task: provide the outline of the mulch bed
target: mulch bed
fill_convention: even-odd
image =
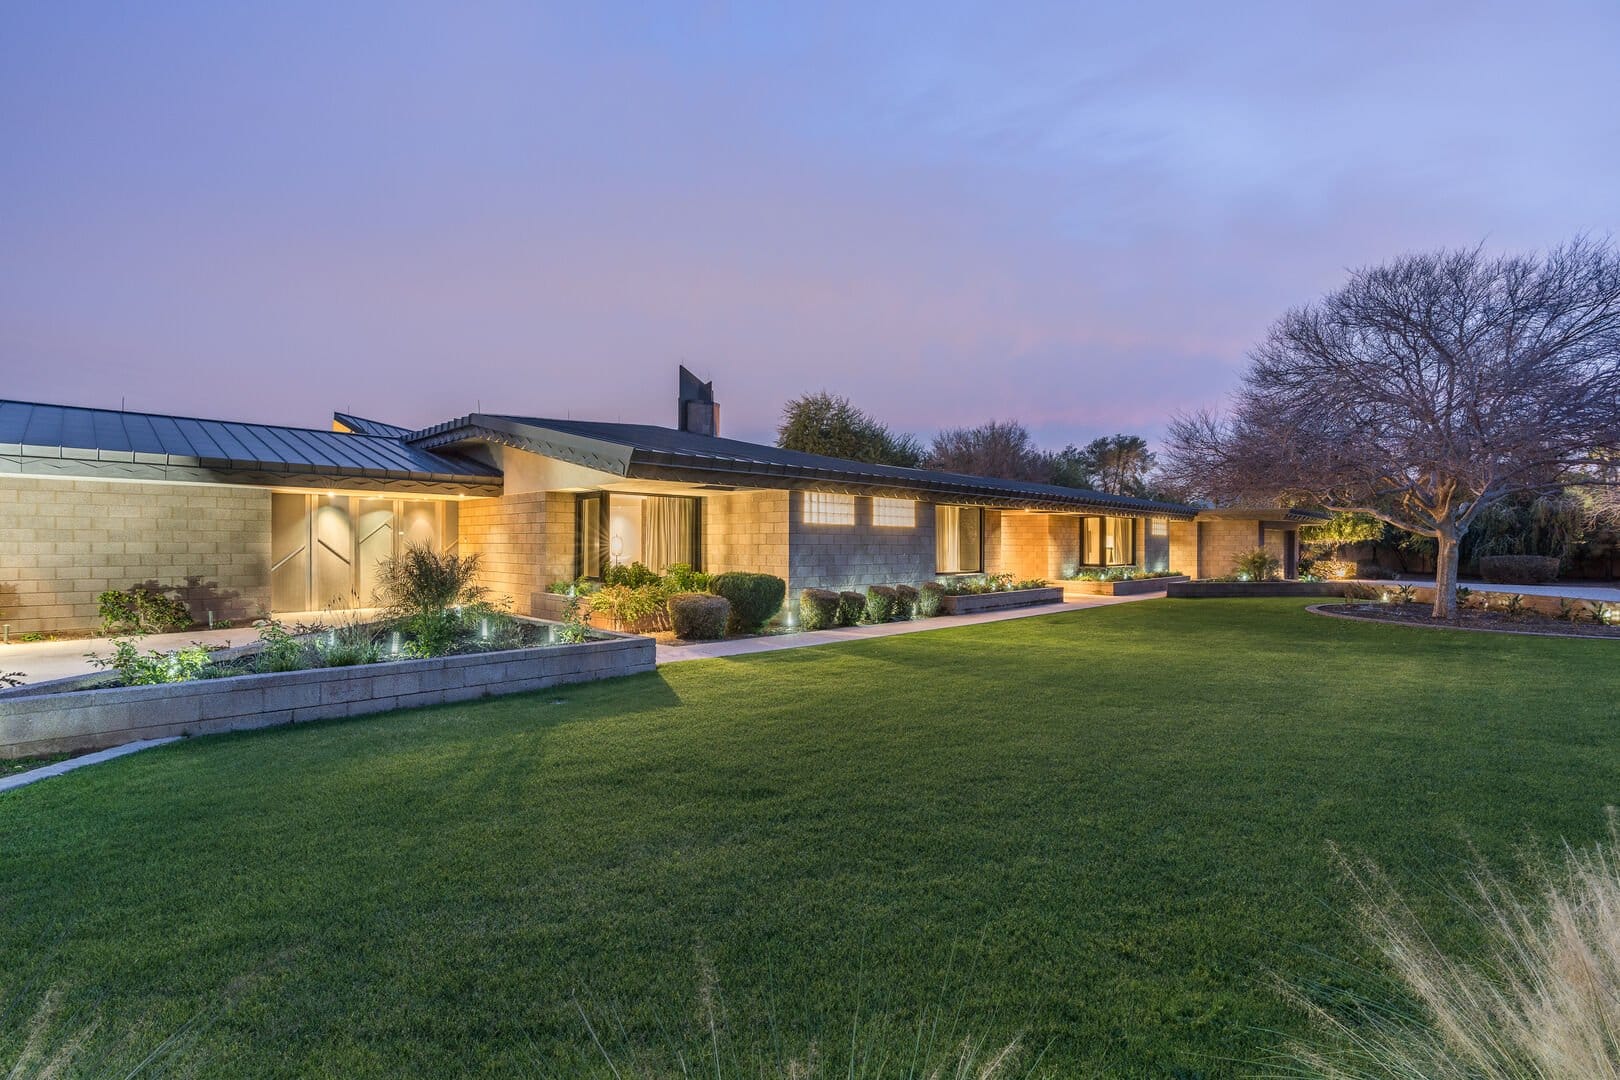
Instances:
[[[1532,612],[1511,616],[1498,611],[1460,610],[1457,619],[1448,621],[1432,619],[1430,605],[1425,603],[1376,603],[1372,604],[1334,604],[1314,605],[1313,610],[1326,614],[1368,620],[1430,627],[1551,636],[1595,638],[1620,638],[1620,625],[1602,624],[1587,620],[1571,622]]]

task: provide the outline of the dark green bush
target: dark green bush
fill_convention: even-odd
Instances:
[[[673,563],[665,568],[662,578],[662,583],[670,594],[689,592],[699,593],[708,591],[711,583],[711,575],[693,569],[688,563]]]
[[[881,585],[869,586],[866,595],[866,603],[865,616],[867,621],[874,623],[886,623],[894,617],[896,606],[896,593],[892,587]]]
[[[97,597],[103,633],[109,635],[129,633],[142,634],[171,632],[191,626],[192,618],[187,605],[179,599],[168,596],[165,590],[151,585],[136,585],[127,590],[108,590]]]
[[[942,609],[945,590],[938,582],[925,582],[919,587],[915,608],[915,616],[922,618],[926,618],[938,616]]]
[[[918,590],[911,586],[903,584],[894,586],[895,599],[895,607],[894,618],[901,620],[908,620],[913,617],[919,596]]]
[[[1557,579],[1561,560],[1557,557],[1526,555],[1490,555],[1479,557],[1480,574],[1488,583],[1527,584],[1549,583]]]
[[[850,626],[856,625],[861,621],[865,611],[866,599],[864,595],[858,592],[850,591],[844,591],[839,594],[839,625]]]
[[[730,631],[734,633],[745,633],[758,630],[771,620],[781,609],[786,596],[786,583],[782,578],[762,573],[730,572],[719,574],[711,579],[710,592],[729,600],[731,607]]]
[[[801,591],[800,597],[799,616],[801,626],[806,630],[818,630],[838,626],[840,621],[840,593],[822,589],[809,588]]]
[[[731,616],[732,606],[725,597],[706,593],[687,592],[671,596],[667,602],[668,614],[675,633],[680,638],[690,640],[714,640],[724,636]]]

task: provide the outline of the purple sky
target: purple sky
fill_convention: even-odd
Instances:
[[[1545,246],[1578,231],[1620,232],[1620,3],[1582,3],[982,5],[804,5],[784,16],[747,3],[659,18],[588,3],[546,14],[537,4],[63,3],[0,10],[0,396],[323,426],[334,406],[414,426],[474,410],[672,423],[677,361],[716,381],[726,434],[768,439],[785,398],[818,388],[846,394],[895,427],[920,433],[995,417],[1023,419],[1048,446],[1120,429],[1156,433],[1170,411],[1220,402],[1250,344],[1279,312],[1338,284],[1348,267],[1431,245]]]

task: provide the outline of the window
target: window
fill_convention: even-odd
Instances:
[[[877,527],[902,528],[911,528],[915,526],[916,518],[915,513],[916,503],[911,500],[891,498],[874,498],[872,502],[873,508],[873,525]]]
[[[271,610],[281,613],[369,605],[380,584],[380,565],[413,544],[449,552],[457,547],[458,507],[454,500],[403,499],[335,492],[320,494],[273,492],[271,496]]]
[[[1084,566],[1122,566],[1136,564],[1136,519],[1120,517],[1086,517],[1082,519],[1081,560]]]
[[[977,507],[936,506],[936,572],[943,574],[980,572],[983,568],[983,510]]]
[[[1152,518],[1150,521],[1150,535],[1157,538],[1169,537],[1169,520],[1166,518]]]
[[[700,512],[698,499],[684,496],[657,496],[599,492],[580,496],[577,502],[578,516],[576,563],[579,577],[600,578],[605,567],[639,562],[660,574],[672,564],[684,563],[698,569],[700,565]]]
[[[807,524],[851,526],[855,524],[854,496],[848,495],[817,492],[804,493],[803,522]]]

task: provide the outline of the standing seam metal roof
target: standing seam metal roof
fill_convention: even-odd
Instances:
[[[398,438],[291,427],[0,400],[0,453],[32,457],[95,457],[107,460],[146,460],[154,463],[194,465],[206,460],[236,467],[384,473],[486,480],[500,476],[498,471],[481,463],[416,447]]]

